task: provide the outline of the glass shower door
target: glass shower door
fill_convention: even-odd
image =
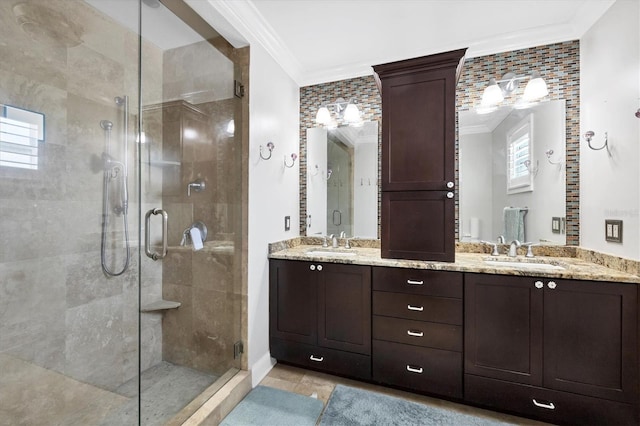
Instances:
[[[135,186],[134,138],[126,149],[126,134],[134,135],[134,126],[125,127],[129,118],[124,102],[127,98],[132,111],[137,110],[138,75],[138,32],[123,25],[93,5],[95,1],[69,0],[0,1],[0,186],[0,396],[0,424],[65,425],[115,423],[117,412],[126,410],[133,425],[138,420],[138,387],[126,388],[125,383],[138,383],[138,303],[137,210],[129,204],[138,194],[126,191]],[[139,5],[136,1],[120,3],[121,12],[137,22]]]
[[[180,2],[170,1],[142,7],[140,134],[137,138],[140,204],[144,250],[141,260],[140,286],[141,304],[141,424],[161,424],[167,420],[183,421],[240,367],[241,280],[241,169],[240,124],[239,115],[241,98],[236,95],[237,67],[228,55],[233,49],[201,19],[198,33],[187,24],[198,18],[187,8],[182,8],[179,17],[166,6],[185,5]]]

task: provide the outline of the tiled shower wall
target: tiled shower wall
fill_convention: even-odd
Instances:
[[[579,245],[579,61],[579,41],[575,40],[468,59],[465,63],[457,88],[457,111],[469,110],[479,103],[483,91],[490,77],[498,79],[511,70],[518,75],[527,75],[534,71],[538,71],[547,83],[549,91],[549,100],[566,99],[566,193],[567,245]],[[322,104],[332,102],[339,96],[345,99],[354,98],[360,108],[360,101],[364,104],[361,109],[366,111],[363,115],[363,119],[381,121],[381,100],[373,77],[368,76],[300,88],[301,109],[300,114],[300,152],[301,156],[300,169],[300,233],[304,236],[306,229],[306,129],[318,126],[315,122],[315,115]],[[456,223],[457,221],[458,202],[456,199]],[[456,181],[459,176],[456,169]]]
[[[104,149],[104,133],[99,124],[104,119],[114,122],[113,146],[122,143],[122,109],[115,106],[114,97],[129,95],[131,108],[129,177],[130,200],[129,211],[130,239],[137,240],[137,215],[134,149],[138,78],[138,37],[80,0],[54,0],[33,3],[45,7],[41,12],[63,15],[69,22],[82,25],[82,44],[67,46],[57,41],[34,41],[18,26],[11,7],[18,1],[0,1],[0,102],[44,113],[46,122],[45,142],[39,144],[39,170],[0,169],[0,352],[106,389],[113,389],[138,374],[138,263],[133,244],[130,269],[121,277],[105,278],[100,266],[100,246],[102,203],[102,164],[100,157]],[[161,354],[160,316],[150,315],[142,319],[143,367],[159,362]],[[143,259],[143,295],[160,294],[161,268],[149,259]],[[145,64],[150,72],[162,70],[162,55],[156,47],[145,43],[143,47]],[[122,233],[109,236],[109,240],[121,241]],[[147,74],[149,81],[159,80],[162,76]]]
[[[164,102],[148,110],[151,115],[162,114],[156,126],[151,125],[151,131],[160,131],[161,151],[154,154],[162,165],[161,191],[163,208],[171,215],[169,234],[169,254],[163,261],[163,299],[181,302],[180,309],[167,311],[163,320],[163,360],[204,371],[219,376],[237,364],[233,357],[233,344],[240,339],[240,322],[242,310],[241,259],[238,255],[242,237],[240,216],[241,194],[241,150],[238,146],[239,137],[227,132],[227,125],[234,115],[238,99],[233,94],[234,64],[206,41],[165,51],[163,64]],[[208,233],[204,249],[194,253],[191,246],[180,247],[183,231],[196,221],[201,221],[206,225]],[[198,179],[206,183],[204,191],[187,193],[188,184]],[[170,101],[177,98],[187,99]]]

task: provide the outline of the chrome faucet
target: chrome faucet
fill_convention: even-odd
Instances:
[[[339,248],[338,237],[337,237],[333,234],[331,234],[332,246],[334,248]]]
[[[510,257],[517,257],[517,248],[521,246],[521,243],[517,240],[513,240],[510,244],[508,255]]]
[[[503,235],[499,235],[497,238],[497,243],[500,244],[505,244],[505,239]]]

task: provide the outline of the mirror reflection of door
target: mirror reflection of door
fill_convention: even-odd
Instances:
[[[361,126],[347,126],[335,128],[307,128],[307,235],[339,235],[344,232],[346,237],[377,238],[378,198],[378,122],[366,122]]]

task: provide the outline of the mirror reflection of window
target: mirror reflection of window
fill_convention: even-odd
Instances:
[[[36,170],[38,169],[38,143],[44,141],[44,115],[40,113],[34,112],[11,106],[0,104],[0,167],[7,167]]]
[[[531,191],[533,190],[533,163],[532,159],[533,147],[533,114],[530,114],[526,117],[507,133],[507,192],[510,194]]]

